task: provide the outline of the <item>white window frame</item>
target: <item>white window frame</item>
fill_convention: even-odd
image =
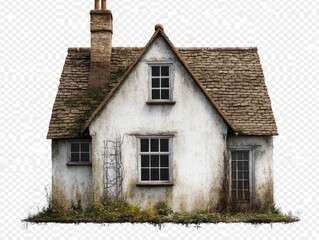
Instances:
[[[229,157],[229,190],[230,198],[232,195],[232,169],[231,165],[232,163],[232,151],[249,151],[249,195],[250,193],[249,200],[249,205],[252,206],[254,201],[255,195],[255,161],[254,157],[255,153],[255,149],[253,147],[249,146],[246,147],[240,146],[236,147],[228,147]],[[245,202],[236,202],[238,204],[243,203]]]
[[[153,185],[160,184],[172,184],[173,180],[172,171],[173,171],[172,164],[172,150],[173,140],[173,136],[168,135],[170,136],[165,135],[165,136],[148,135],[146,136],[138,136],[137,138],[138,142],[137,147],[138,145],[138,158],[137,162],[138,168],[138,184],[145,184],[150,185],[155,184]],[[169,173],[169,180],[167,181],[155,180],[141,180],[141,168],[142,170],[141,163],[141,156],[144,155],[151,155],[151,154],[155,155],[168,154],[169,158],[169,162],[168,160],[169,166],[168,165]],[[141,139],[168,139],[169,143],[169,152],[160,152],[160,148],[158,152],[150,152],[150,148],[148,152],[141,152]]]
[[[168,102],[172,101],[173,97],[173,79],[172,75],[173,71],[172,70],[173,64],[170,62],[158,62],[154,63],[148,63],[149,67],[149,101],[152,102]],[[169,77],[168,75],[169,81],[169,87],[162,88],[161,86],[161,74],[158,78],[160,79],[160,87],[154,89],[159,89],[160,91],[160,93],[162,89],[168,89],[169,91],[169,98],[167,99],[153,99],[152,96],[152,89],[153,91],[152,84],[152,77],[153,79],[152,72],[152,67],[157,67],[155,66],[160,67],[165,67],[165,66],[169,67]],[[165,78],[167,78],[166,76]]]
[[[67,142],[68,146],[68,157],[67,164],[91,164],[92,162],[92,144],[91,140],[71,140]],[[82,160],[76,161],[71,161],[71,144],[75,144],[74,143],[80,144],[79,147],[79,156],[81,159],[81,143],[88,143],[89,145],[89,161],[80,161]]]

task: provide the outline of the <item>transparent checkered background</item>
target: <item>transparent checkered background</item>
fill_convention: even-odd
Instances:
[[[122,224],[102,225],[86,224],[74,225],[52,224],[39,225],[23,224],[21,220],[46,205],[45,188],[51,185],[50,141],[46,137],[51,111],[68,47],[89,47],[89,11],[93,6],[93,0],[61,1],[18,1],[0,0],[0,239],[70,239],[74,238],[87,239],[135,239],[139,238],[168,239],[172,237],[176,239],[198,238],[231,239],[288,239],[319,239],[319,231],[316,227],[319,215],[318,198],[319,165],[317,100],[318,102],[319,53],[318,40],[319,4],[315,1],[264,0],[260,1],[222,0],[211,1],[203,0],[181,0],[161,1],[157,0],[119,1],[108,0],[108,6],[112,10],[114,19],[114,46],[144,46],[152,35],[155,23],[163,23],[166,32],[175,46],[184,47],[240,47],[257,46],[261,60],[280,135],[275,138],[274,165],[275,197],[278,206],[286,213],[290,212],[302,218],[299,223],[266,225],[232,224],[203,225],[199,228],[167,224],[161,229],[145,224]]]

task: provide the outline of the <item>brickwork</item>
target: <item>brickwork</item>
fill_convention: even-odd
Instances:
[[[107,87],[110,79],[110,67],[112,48],[112,33],[113,29],[112,24],[112,15],[111,11],[107,10],[93,10],[90,12],[91,16],[91,52],[90,71],[89,78],[88,87],[92,88],[103,87]]]

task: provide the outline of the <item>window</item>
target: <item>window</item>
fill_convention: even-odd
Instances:
[[[231,150],[231,157],[230,161],[231,167],[231,180],[230,184],[231,188],[231,197],[233,202],[238,203],[247,203],[251,202],[252,190],[252,150]]]
[[[144,137],[140,138],[139,155],[139,167],[140,169],[139,174],[139,178],[141,182],[148,181],[148,182],[152,181],[159,182],[171,182],[171,162],[170,164],[171,158],[171,137]]]
[[[69,161],[70,163],[77,162],[82,162],[84,163],[91,162],[91,142],[69,142]]]
[[[165,64],[167,65],[152,65],[150,66],[151,70],[151,81],[150,85],[151,85],[150,95],[150,99],[153,100],[164,100],[169,101],[171,98],[171,72],[170,65]]]

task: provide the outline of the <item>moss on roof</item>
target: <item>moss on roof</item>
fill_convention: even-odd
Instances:
[[[246,135],[277,135],[277,131],[275,122],[257,50],[256,48],[177,48],[178,52],[186,62],[192,72],[204,87],[209,96],[216,102],[222,112],[236,129],[240,129],[239,134]],[[109,93],[128,67],[134,62],[142,48],[112,48],[111,67],[111,78],[108,90],[102,88],[95,94],[88,90],[88,81],[90,62],[90,48],[69,48],[60,81],[59,89],[54,104],[47,138],[73,138],[80,137],[80,132],[81,126],[89,117],[106,95]]]

